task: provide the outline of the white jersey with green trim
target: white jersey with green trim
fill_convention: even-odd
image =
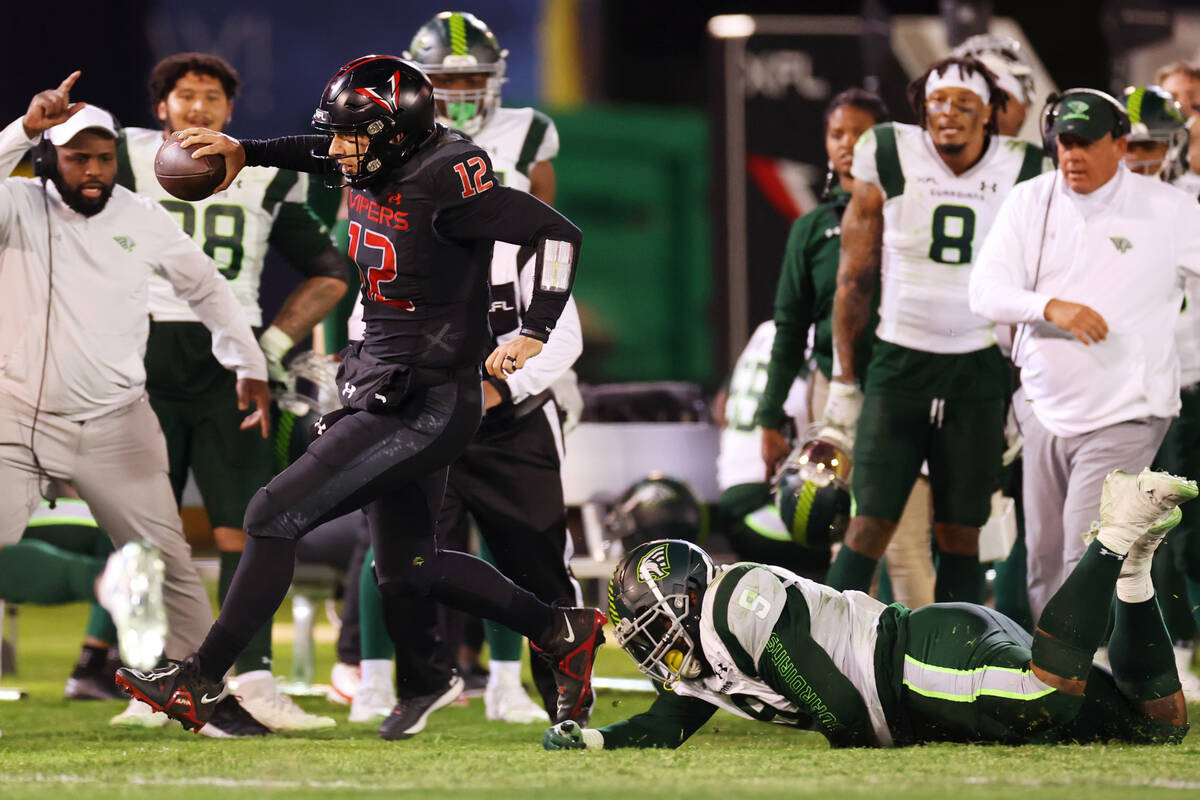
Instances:
[[[725,405],[725,427],[721,430],[717,468],[718,487],[723,491],[733,486],[765,482],[765,471],[761,447],[761,431],[754,422],[759,402],[767,384],[768,370],[776,329],[774,321],[765,321],[757,327],[738,359],[731,374]],[[792,383],[783,411],[794,420],[798,431],[809,425],[807,410],[807,380],[801,376]]]
[[[174,197],[161,187],[154,174],[155,155],[163,140],[163,131],[140,128],[124,128],[124,134],[137,193],[156,200],[177,219],[183,229],[215,261],[253,327],[262,326],[262,313],[259,301],[259,288],[273,226],[282,202],[302,204],[307,201],[308,176],[271,167],[246,167],[229,188],[204,200],[189,202]],[[186,303],[178,298],[170,284],[159,276],[151,276],[148,308],[154,321],[199,322]]]
[[[982,158],[962,175],[955,175],[940,157],[928,133],[919,126],[885,122],[862,135],[856,144],[852,175],[880,188],[885,196],[882,263],[882,285],[878,338],[907,348],[936,353],[968,353],[988,347],[996,342],[992,323],[969,310],[968,283],[975,253],[980,249],[1000,207],[1014,185],[1045,170],[1047,163],[1038,148],[1022,140],[1001,136],[990,137]]]
[[[716,628],[723,625],[757,665],[768,646],[787,601],[786,590],[795,585],[808,604],[811,637],[828,655],[840,673],[851,682],[864,701],[878,744],[890,747],[892,740],[875,681],[874,657],[878,619],[887,606],[859,591],[840,592],[799,576],[783,568],[769,565],[756,565],[740,574],[726,608],[717,608],[715,601],[721,581],[731,574],[732,566],[719,575],[704,592],[700,627],[702,653],[715,674],[699,680],[680,680],[671,688],[679,695],[696,697],[744,718],[792,725],[808,714],[763,682],[739,669]],[[804,677],[796,674],[795,679],[804,684]]]

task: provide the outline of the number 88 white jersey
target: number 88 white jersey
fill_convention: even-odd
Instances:
[[[876,126],[859,138],[854,152],[853,177],[877,186],[885,196],[879,338],[904,347],[934,353],[968,353],[991,346],[995,341],[991,322],[970,312],[968,298],[970,267],[1003,201],[1015,184],[1042,173],[1048,164],[1040,149],[1024,141],[1002,136],[991,136],[981,160],[961,175],[955,175],[938,154],[928,133],[919,126],[886,122]]]

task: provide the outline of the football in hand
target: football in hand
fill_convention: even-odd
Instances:
[[[182,200],[195,201],[209,197],[225,178],[225,162],[223,157],[216,155],[208,155],[198,159],[192,157],[193,150],[183,148],[178,140],[170,135],[158,149],[155,159],[155,174],[161,186],[172,195]]]

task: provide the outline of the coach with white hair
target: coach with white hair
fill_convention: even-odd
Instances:
[[[1179,364],[1173,332],[1183,298],[1181,270],[1200,275],[1200,208],[1192,197],[1160,181],[1134,174],[1121,166],[1130,125],[1122,105],[1101,91],[1072,89],[1053,101],[1047,124],[1055,142],[1059,169],[1018,185],[1006,199],[978,257],[968,285],[971,311],[997,323],[1017,325],[1012,358],[1021,371],[1022,387],[1013,399],[1024,442],[1024,497],[1027,525],[1029,596],[1035,620],[1085,550],[1084,535],[1095,516],[1105,475],[1116,468],[1135,473],[1151,463],[1172,417],[1179,412]]]

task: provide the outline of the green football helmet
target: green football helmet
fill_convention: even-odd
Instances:
[[[439,122],[472,135],[477,134],[500,103],[500,88],[505,79],[507,50],[501,48],[495,36],[486,24],[470,13],[446,11],[438,14],[418,30],[403,58],[415,62],[434,82],[435,115]],[[450,76],[479,75],[478,87],[463,89],[438,88]]]
[[[312,438],[312,427],[323,415],[340,407],[340,397],[336,383],[337,362],[333,357],[307,351],[299,354],[288,363],[288,385],[273,390],[272,431],[276,472],[284,470],[305,452]]]
[[[661,540],[642,544],[629,551],[616,566],[608,587],[608,616],[614,625],[617,643],[628,653],[642,673],[669,686],[679,680],[699,677],[707,669],[699,644],[699,624],[703,594],[718,572],[708,554],[698,546],[683,540]]]
[[[796,543],[810,548],[826,548],[843,537],[848,526],[851,508],[849,485],[851,459],[836,437],[825,435],[825,431],[814,426],[809,428],[798,447],[786,458],[777,471],[774,482],[775,502],[781,518]]]
[[[1172,182],[1187,170],[1187,155],[1189,136],[1186,117],[1181,106],[1173,96],[1160,87],[1152,85],[1140,87],[1129,87],[1124,91],[1124,103],[1129,116],[1131,129],[1128,137],[1130,144],[1153,142],[1167,145],[1162,158],[1127,160],[1128,165],[1148,175],[1155,176],[1167,182]]]
[[[699,542],[707,533],[707,512],[687,483],[654,472],[626,490],[607,514],[604,521],[605,532],[610,539],[620,539],[626,550],[646,541],[665,539],[680,539]]]

